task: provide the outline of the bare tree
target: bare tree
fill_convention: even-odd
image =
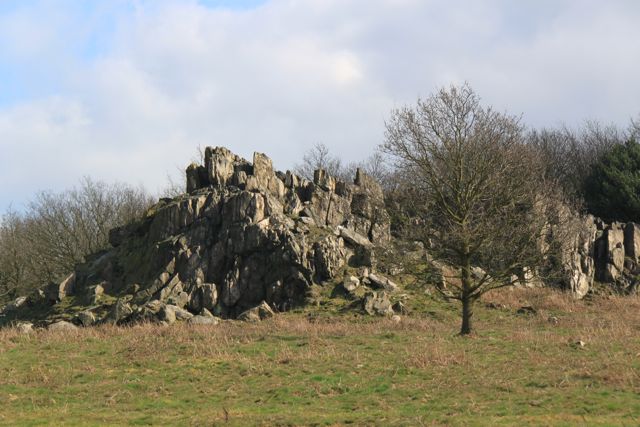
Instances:
[[[481,295],[489,290],[513,285],[519,275],[543,262],[539,242],[544,235],[546,220],[538,213],[545,184],[544,168],[535,151],[523,143],[523,131],[518,119],[483,107],[474,91],[466,85],[442,89],[425,100],[419,99],[415,107],[395,109],[386,125],[386,141],[381,148],[395,160],[398,169],[411,178],[416,210],[424,221],[415,234],[422,233],[431,243],[431,253],[434,258],[452,266],[456,273],[440,289],[444,294],[461,302],[462,312],[461,336],[471,333],[472,305]]]
[[[138,219],[154,200],[143,188],[135,188],[122,184],[108,184],[84,178],[78,187],[60,193],[42,192],[29,204],[25,212],[20,214],[10,211],[4,215],[0,229],[0,293],[14,294],[37,287],[49,281],[57,281],[73,270],[76,264],[83,261],[86,256],[108,247],[108,234],[110,229]]]
[[[612,125],[604,125],[599,122],[591,120],[585,122],[583,127],[577,130],[573,130],[565,126],[555,129],[544,129],[531,131],[527,136],[527,142],[539,152],[546,167],[547,174],[555,179],[562,187],[566,195],[570,197],[575,205],[583,202],[585,181],[594,166],[604,154],[610,151],[614,146],[622,144],[633,135],[633,126],[627,131],[623,131]]]
[[[332,155],[328,147],[324,144],[320,143],[316,143],[310,150],[303,155],[302,162],[294,166],[294,172],[299,175],[309,180],[313,180],[314,176],[314,171],[318,169],[323,169],[330,175],[341,179],[345,178],[345,170],[339,157]]]

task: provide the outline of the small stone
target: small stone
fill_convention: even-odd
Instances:
[[[548,322],[554,325],[557,325],[559,323],[559,319],[558,318],[554,316],[550,316],[548,319]]]
[[[400,323],[401,321],[401,317],[398,315],[393,315],[391,318],[391,320],[395,323]]]
[[[342,285],[345,291],[349,293],[353,292],[358,288],[360,284],[360,280],[357,277],[353,276],[349,276],[345,278],[342,284]]]
[[[216,325],[220,323],[220,319],[216,317],[209,317],[200,315],[196,315],[191,318],[187,321],[188,324],[207,325]]]

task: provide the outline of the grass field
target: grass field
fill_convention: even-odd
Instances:
[[[640,298],[604,297],[585,302],[574,301],[563,294],[547,290],[510,290],[487,296],[475,311],[477,332],[467,339],[454,335],[458,328],[457,307],[433,298],[424,303],[424,310],[402,318],[400,323],[348,314],[327,316],[306,311],[283,314],[259,324],[228,322],[212,327],[177,325],[167,327],[146,325],[128,328],[104,327],[61,333],[41,331],[25,336],[12,329],[0,330],[0,425],[119,425],[123,424],[202,425],[519,425],[640,425]],[[516,315],[517,307],[528,304],[538,309],[535,315]]]

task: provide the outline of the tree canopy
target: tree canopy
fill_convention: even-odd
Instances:
[[[585,182],[584,193],[587,207],[591,213],[608,221],[629,221],[640,222],[640,143],[631,139],[624,144],[614,146],[595,164]]]

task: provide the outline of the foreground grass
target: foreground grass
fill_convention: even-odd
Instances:
[[[143,325],[130,328],[101,327],[70,333],[39,332],[24,336],[13,330],[0,330],[0,424],[93,425],[97,424],[244,425],[356,424],[405,425],[443,424],[504,425],[526,424],[543,425],[638,425],[640,421],[640,299],[614,297],[588,302],[575,302],[561,294],[541,290],[506,292],[490,296],[476,311],[477,334],[469,338],[456,337],[457,314],[445,305],[425,316],[418,313],[399,322],[348,316],[324,318],[293,312],[256,325],[231,322],[213,327]],[[529,316],[514,315],[519,305],[533,305],[539,313]],[[479,308],[490,301],[500,309]],[[557,325],[548,321],[549,315],[558,317]],[[573,344],[580,339],[585,347]]]

